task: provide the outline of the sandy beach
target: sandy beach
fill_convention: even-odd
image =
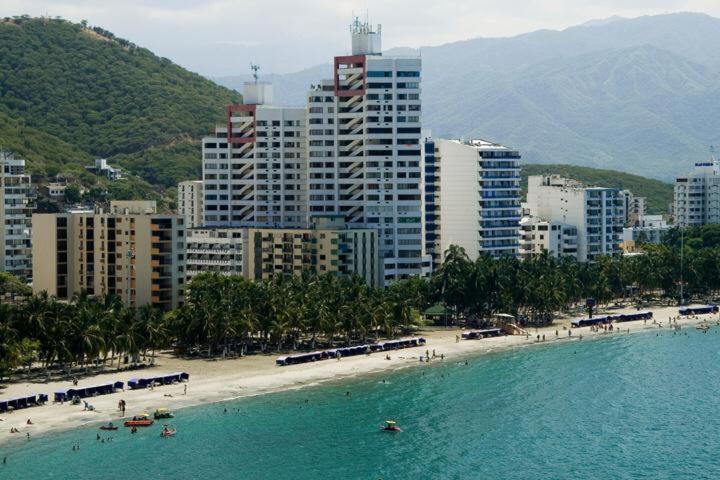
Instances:
[[[552,326],[539,329],[530,329],[531,336],[507,336],[477,340],[456,340],[461,329],[426,329],[419,333],[428,341],[426,346],[390,352],[391,359],[387,360],[384,353],[342,358],[339,362],[333,359],[307,364],[279,367],[275,365],[276,355],[255,355],[229,360],[180,359],[164,355],[159,356],[154,367],[138,371],[114,372],[80,379],[80,386],[91,385],[118,380],[125,382],[134,377],[182,371],[190,373],[190,382],[147,389],[132,390],[86,399],[95,407],[96,411],[83,411],[83,406],[51,403],[0,415],[0,443],[11,441],[27,441],[26,432],[32,436],[47,433],[53,430],[70,429],[90,423],[111,421],[120,425],[123,419],[144,412],[152,413],[157,407],[166,407],[175,410],[185,407],[287,389],[299,388],[326,381],[426,364],[417,360],[428,350],[438,355],[430,362],[455,361],[461,358],[523,346],[545,344],[556,341],[577,342],[598,335],[618,335],[659,328],[655,323],[639,321],[619,324],[614,333],[591,332],[590,327],[572,329],[572,336],[568,336],[569,319],[556,321]],[[71,381],[10,383],[0,390],[0,398],[10,398],[38,393],[47,393],[52,401],[54,391],[71,387]],[[665,331],[669,328],[668,319],[678,315],[677,306],[648,308]],[[704,315],[699,317],[678,319],[678,325],[693,325],[703,320],[718,320],[718,315]],[[124,399],[127,405],[126,416],[122,417],[117,407],[120,399]],[[635,312],[633,308],[607,310],[612,313]],[[545,336],[545,342],[537,341],[536,335]],[[19,429],[20,433],[10,434],[11,427]],[[33,425],[25,424],[29,418]],[[439,358],[443,353],[445,360]]]

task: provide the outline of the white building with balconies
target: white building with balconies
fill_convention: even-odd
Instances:
[[[577,229],[575,226],[563,223],[559,221],[551,221],[533,217],[524,217],[520,223],[520,254],[523,259],[528,259],[534,256],[540,255],[546,252],[551,256],[557,258],[565,256],[577,257]]]
[[[186,241],[186,276],[187,282],[200,273],[214,273],[226,276],[242,276],[246,274],[244,259],[244,252],[247,241],[247,228],[195,228],[187,230]]]
[[[421,164],[421,104],[420,93],[421,61],[420,57],[385,57],[381,51],[381,29],[356,21],[352,26],[352,54],[334,58],[334,78],[320,82],[311,89],[308,95],[307,137],[308,141],[308,219],[321,215],[342,215],[348,228],[372,228],[378,230],[382,274],[385,284],[412,276],[429,275],[431,259],[425,254],[422,217]]]
[[[272,85],[264,83],[250,82],[245,84],[243,94],[243,104],[228,106],[226,125],[216,127],[214,134],[203,139],[203,175],[204,197],[203,201],[204,227],[303,227],[307,225],[306,204],[306,112],[305,108],[272,106]]]
[[[588,187],[576,181],[555,175],[549,176],[529,176],[527,202],[532,216],[575,226],[577,230],[577,257],[579,261],[590,261],[600,255],[613,255],[621,253],[620,245],[625,220],[624,197],[621,189],[593,187]]]
[[[425,231],[427,249],[433,260],[433,268],[440,268],[446,251],[451,245],[462,246],[472,261],[484,251],[496,258],[504,255],[517,256],[519,251],[520,191],[520,155],[518,151],[484,140],[460,140],[426,139],[424,146]]]
[[[32,276],[32,213],[34,209],[33,202],[35,195],[35,191],[31,183],[31,177],[25,174],[25,160],[18,158],[8,152],[0,151],[0,271],[7,272],[24,280],[30,280]]]
[[[178,183],[177,192],[177,205],[178,213],[184,218],[186,227],[188,229],[202,226],[204,221],[203,212],[203,203],[204,193],[203,182],[200,180],[186,181]]]
[[[696,163],[694,173],[676,179],[674,191],[674,209],[675,224],[680,227],[689,227],[720,223],[720,163],[713,157],[711,161]]]

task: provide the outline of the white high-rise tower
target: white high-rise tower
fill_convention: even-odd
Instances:
[[[309,93],[308,127],[308,217],[331,214],[343,216],[349,228],[376,228],[379,234],[384,284],[415,275],[428,275],[430,270],[430,258],[425,253],[422,220],[421,167],[421,108],[420,93],[421,59],[417,57],[383,57],[381,53],[381,30],[356,20],[351,27],[352,55],[334,57],[334,78],[313,87]]]

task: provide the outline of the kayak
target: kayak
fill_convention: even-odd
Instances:
[[[176,429],[171,429],[173,430],[162,430],[160,434],[161,437],[167,437],[174,436],[176,433]]]
[[[102,430],[113,431],[118,430],[119,427],[114,425],[103,425],[98,428]]]

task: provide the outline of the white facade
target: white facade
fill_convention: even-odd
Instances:
[[[32,235],[31,230],[34,193],[30,176],[25,174],[25,160],[16,158],[11,154],[0,150],[0,270],[11,274],[25,280],[30,280],[32,276]]]
[[[186,247],[186,277],[188,282],[199,273],[210,272],[228,276],[233,275],[246,276],[246,265],[243,254],[247,244],[247,229],[239,228],[217,228],[213,229],[203,228],[194,228],[187,230]]]
[[[643,240],[647,242],[657,244],[661,243],[663,235],[670,229],[667,223],[661,215],[644,215],[638,219],[637,225],[623,230],[623,241],[631,240],[635,242],[639,240]]]
[[[203,182],[199,180],[187,181],[179,183],[177,189],[177,206],[178,212],[185,220],[185,224],[187,229],[199,227],[203,225],[203,203],[204,193]]]
[[[472,261],[482,252],[486,252],[495,257],[506,255],[517,256],[519,249],[520,194],[520,153],[503,146],[482,140],[461,140],[427,139],[424,146],[426,243],[436,269],[442,264],[444,252],[452,245],[463,247]]]
[[[527,198],[532,216],[576,226],[578,233],[577,257],[579,261],[589,261],[599,255],[620,253],[620,244],[625,218],[623,193],[618,189],[591,187],[587,187],[576,181],[554,175],[552,176],[530,176],[528,180],[528,193]]]
[[[425,254],[422,215],[421,168],[421,144],[420,58],[392,58],[379,55],[380,33],[366,24],[358,25],[352,29],[354,55],[334,58],[334,79],[323,81],[309,91],[308,126],[308,220],[317,215],[342,215],[349,228],[373,228],[378,230],[384,283],[419,275],[429,275],[430,259]]]
[[[711,162],[696,163],[694,172],[689,175],[677,178],[674,190],[674,213],[676,225],[680,227],[697,226],[720,223],[720,164],[714,157]]]
[[[547,252],[551,256],[557,258],[564,256],[568,256],[577,257],[577,229],[575,226],[563,223],[559,221],[552,221],[531,217],[526,217],[521,220],[520,225],[520,255],[525,259]]]
[[[244,226],[261,227],[302,227],[307,225],[306,204],[306,171],[305,108],[282,108],[259,103],[228,106],[228,125],[216,128],[215,135],[203,138],[204,225],[210,227]],[[272,96],[260,91],[269,85],[249,83],[245,90],[252,92],[249,98],[260,101]]]
[[[646,216],[646,198],[635,196],[630,190],[623,190],[622,193],[624,198],[625,208],[625,220],[626,224],[633,226],[637,225],[640,218]]]

